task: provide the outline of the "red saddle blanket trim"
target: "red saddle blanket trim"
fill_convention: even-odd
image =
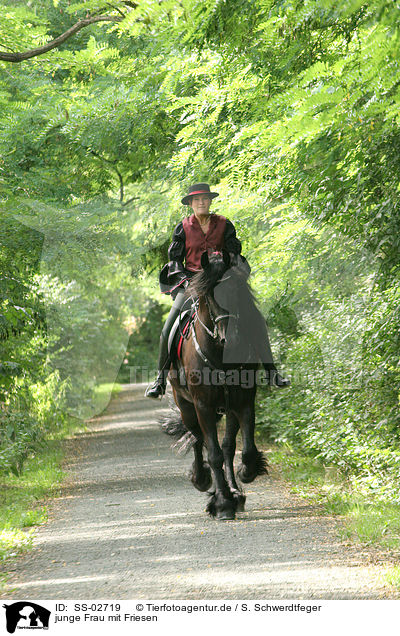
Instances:
[[[181,360],[181,350],[183,341],[183,337],[187,330],[188,330],[192,317],[191,315],[188,321],[185,325],[182,332],[182,335],[180,336],[177,348],[177,355],[179,360]]]

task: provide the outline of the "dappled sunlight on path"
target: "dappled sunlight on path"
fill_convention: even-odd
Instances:
[[[390,593],[382,584],[385,565],[373,565],[366,550],[340,543],[336,520],[318,515],[317,511],[288,494],[274,477],[263,477],[246,488],[247,510],[234,521],[221,523],[205,515],[206,494],[195,491],[186,475],[193,457],[180,458],[170,449],[170,440],[160,432],[156,418],[169,407],[165,400],[159,403],[143,398],[144,385],[125,386],[103,415],[91,422],[89,431],[68,442],[73,451],[69,465],[69,476],[60,496],[50,507],[50,522],[37,532],[34,550],[16,561],[9,583],[15,594],[21,593],[32,599],[77,599],[180,598],[204,599],[353,598],[390,598]]]

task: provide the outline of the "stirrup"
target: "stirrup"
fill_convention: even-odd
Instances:
[[[266,369],[264,366],[265,374],[266,372],[267,385],[272,387],[283,388],[289,387],[291,384],[290,380],[281,376],[276,368],[270,369]]]
[[[278,388],[282,388],[289,387],[291,384],[290,380],[286,378],[282,377],[278,371],[276,371],[273,376],[270,380],[270,385]]]

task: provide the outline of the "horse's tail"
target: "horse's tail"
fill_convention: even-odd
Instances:
[[[171,447],[177,451],[179,455],[186,455],[196,442],[196,438],[186,427],[182,419],[178,408],[174,405],[171,406],[172,413],[168,415],[159,418],[161,429],[164,433],[172,437],[177,441]]]
[[[188,430],[183,421],[179,410],[174,401],[170,399],[169,403],[172,413],[165,416],[161,416],[158,420],[162,431],[176,440],[174,444],[172,444],[172,448],[176,450],[179,455],[186,455],[194,445],[197,440],[196,436]],[[222,413],[216,413],[216,417],[217,423],[222,417]]]

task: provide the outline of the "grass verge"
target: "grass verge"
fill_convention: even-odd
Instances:
[[[339,470],[334,467],[325,466],[316,460],[296,452],[289,446],[280,446],[272,449],[268,456],[270,462],[290,485],[291,491],[317,506],[323,514],[340,515],[343,521],[342,539],[347,539],[367,545],[373,545],[394,551],[400,550],[400,505],[380,500],[379,495],[369,492],[364,492],[357,482],[341,474]],[[400,567],[390,567],[386,576],[386,582],[400,590]]]
[[[115,397],[121,390],[121,385],[117,383],[104,383],[95,387],[93,397],[93,408],[94,412],[100,414],[102,410],[106,408],[110,400],[110,396]]]
[[[53,438],[47,439],[39,446],[37,451],[26,460],[21,475],[16,477],[13,473],[5,474],[0,474],[0,563],[27,550],[31,547],[35,527],[46,522],[48,518],[47,514],[46,501],[58,493],[65,474],[62,469],[62,464],[64,457],[63,441],[84,428],[82,421],[70,418],[64,426]],[[110,391],[110,386],[98,387],[99,401],[103,400],[101,396]],[[119,393],[121,387],[117,384],[112,391],[113,396]],[[0,577],[0,588],[6,584],[6,576]]]

